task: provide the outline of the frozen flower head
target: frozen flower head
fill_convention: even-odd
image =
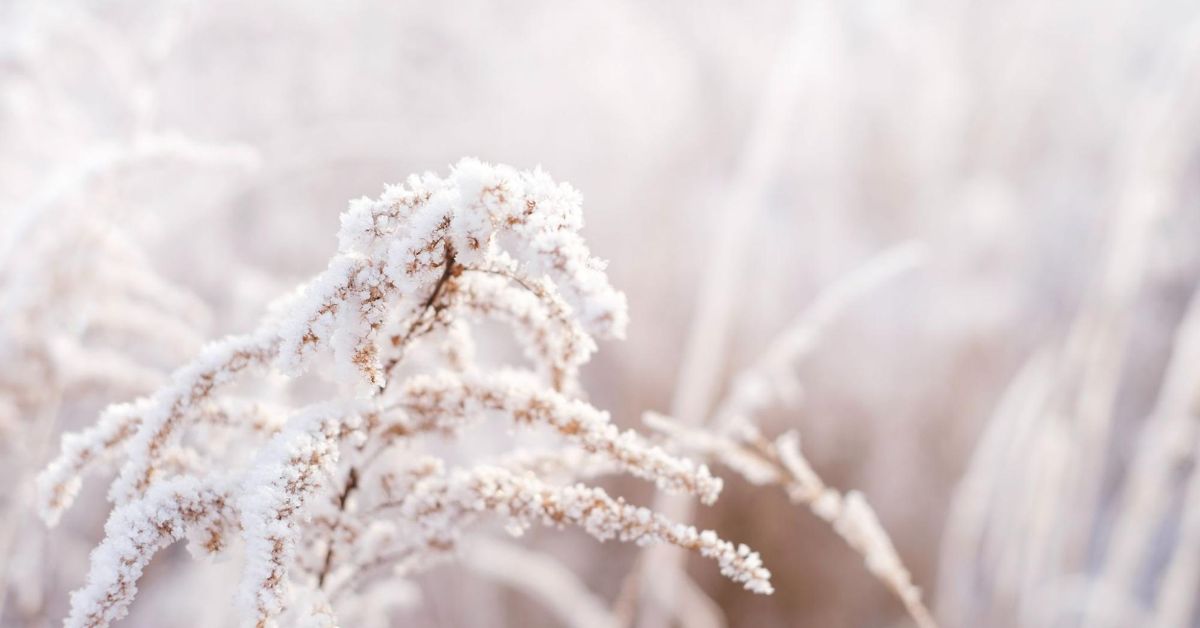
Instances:
[[[521,311],[530,291],[553,309],[544,316],[576,322],[545,331],[553,336],[544,342],[576,347],[573,355],[565,357],[572,368],[589,355],[593,338],[620,338],[624,333],[627,317],[625,296],[611,287],[604,272],[605,263],[591,255],[579,231],[583,226],[580,195],[568,185],[556,183],[542,171],[520,172],[505,166],[492,166],[474,159],[463,159],[444,179],[431,174],[410,177],[405,185],[389,187],[378,200],[358,199],[342,217],[338,252],[326,272],[303,292],[298,310],[282,321],[279,367],[295,373],[312,352],[331,348],[346,380],[356,375],[376,388],[387,382],[377,334],[395,308],[406,314],[437,297],[450,280],[468,287],[485,279],[457,280],[465,273],[500,274],[509,278],[509,290],[497,290],[488,301],[493,307]]]
[[[452,554],[462,536],[483,517],[499,518],[515,531],[532,525],[577,526],[599,539],[678,545],[716,561],[722,573],[758,593],[770,592],[769,574],[755,553],[575,481],[599,465],[649,480],[663,490],[715,501],[722,484],[706,467],[678,457],[611,423],[609,415],[578,398],[577,370],[596,349],[596,339],[621,337],[626,323],[626,305],[584,243],[579,193],[542,172],[523,172],[466,158],[446,176],[416,175],[377,198],[355,200],[341,218],[337,252],[323,271],[274,308],[257,330],[209,344],[153,395],[106,409],[95,427],[63,439],[62,453],[38,478],[43,516],[52,523],[72,501],[86,471],[109,460],[124,458],[109,494],[115,505],[85,587],[75,594],[67,626],[104,626],[125,615],[143,569],[158,550],[186,538],[194,554],[209,555],[240,546],[246,562],[239,597],[247,626],[272,626],[291,609],[320,607],[331,625],[340,600],[396,573],[412,573]],[[467,463],[450,469],[441,459],[413,456],[432,437],[455,439],[479,421],[499,419],[518,430],[536,428],[556,434],[568,447],[532,466],[518,451],[505,462]],[[325,402],[292,408],[276,399],[241,399],[230,394],[239,380],[276,371],[290,377],[309,369],[331,374],[341,392]],[[472,339],[478,323],[495,321],[510,327],[528,363],[520,368],[484,369],[473,361]]]

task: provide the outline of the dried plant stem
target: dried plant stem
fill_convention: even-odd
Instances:
[[[348,472],[347,478],[342,490],[337,497],[337,511],[339,515],[345,511],[350,495],[357,489],[359,476],[356,467],[351,467]],[[323,589],[333,564],[334,550],[333,535],[331,530],[331,540],[324,556],[322,567],[317,576],[317,589]],[[337,526],[336,520],[333,525],[334,530]]]
[[[1185,140],[1200,123],[1200,85],[1190,78],[1200,73],[1200,21],[1192,21],[1179,39],[1166,45],[1150,75],[1150,84],[1134,102],[1125,130],[1114,152],[1116,165],[1123,178],[1116,206],[1112,208],[1105,268],[1073,329],[1066,358],[1079,373],[1074,407],[1066,409],[1072,417],[1079,456],[1074,472],[1076,504],[1072,509],[1078,514],[1067,535],[1068,551],[1066,571],[1083,569],[1092,520],[1099,504],[1119,379],[1132,324],[1132,305],[1143,282],[1149,262],[1153,231],[1170,208],[1171,191],[1181,185],[1190,146]]]
[[[1184,495],[1184,503],[1178,527],[1178,538],[1165,570],[1160,588],[1155,598],[1152,626],[1156,628],[1170,628],[1192,624],[1196,609],[1196,591],[1200,581],[1200,530],[1200,478],[1194,471]],[[1200,398],[1193,402],[1200,405]]]
[[[1172,487],[1171,474],[1194,455],[1200,433],[1200,381],[1194,376],[1200,369],[1200,291],[1196,292],[1179,328],[1157,401],[1133,460],[1109,543],[1109,549],[1100,578],[1104,585],[1122,591],[1133,590],[1143,564],[1142,560],[1155,532],[1168,512]]]
[[[826,485],[801,452],[799,434],[792,430],[771,441],[761,436],[750,426],[737,438],[711,434],[658,415],[649,414],[644,418],[648,426],[666,435],[693,452],[719,461],[740,473],[752,484],[776,486],[783,490],[792,503],[805,506],[825,522],[856,552],[863,557],[870,572],[893,592],[919,628],[936,628],[936,623],[932,614],[922,601],[920,591],[912,582],[911,575],[899,557],[892,542],[863,496],[855,491],[844,494]]]
[[[685,423],[648,415],[646,423],[704,454],[717,457],[753,482],[781,484],[797,503],[812,504],[818,497],[803,498],[803,485],[783,481],[787,474],[781,472],[774,445],[762,438],[750,418],[774,399],[763,393],[768,381],[776,384],[789,378],[795,366],[814,349],[824,329],[853,301],[888,280],[919,265],[924,260],[924,247],[917,243],[906,243],[887,250],[875,256],[822,292],[760,359],[736,378],[731,391],[717,406],[713,434],[704,434],[700,428],[688,428]],[[895,592],[919,626],[934,626],[932,615],[921,601],[919,590],[911,583],[911,576],[898,557],[887,535],[859,493],[852,493],[856,511],[864,529],[870,528],[870,535],[847,536],[848,527],[837,514],[822,517],[872,564],[872,554],[887,558],[875,560],[875,564],[888,564],[886,569],[872,569],[873,573]],[[795,477],[808,482],[806,490],[814,495],[828,494],[830,499],[842,503],[840,494],[826,488],[805,461],[806,474]],[[796,436],[795,457],[803,462]],[[864,544],[863,538],[879,539],[869,547]]]
[[[1023,477],[1014,479],[1006,470],[1013,467],[1011,460],[1031,450],[1036,437],[1038,420],[1044,413],[1053,384],[1053,362],[1051,355],[1039,354],[1027,362],[1012,381],[978,441],[968,467],[954,493],[951,510],[947,518],[940,547],[938,616],[949,626],[966,625],[980,610],[971,606],[974,573],[983,553],[990,549],[1001,555],[1013,549],[991,536],[1020,530],[1020,525],[994,511],[1012,511],[1008,495],[1015,491],[1023,494],[1027,492]]]
[[[901,561],[890,539],[865,499],[860,493],[853,491],[844,495],[825,485],[801,453],[798,433],[791,432],[776,439],[775,444],[761,438],[754,443],[754,448],[763,460],[775,467],[782,479],[782,486],[793,503],[805,505],[816,515],[831,525],[836,533],[843,538],[850,547],[865,558],[868,569],[896,595],[919,628],[936,628],[936,623],[931,613],[922,601],[920,591],[912,582],[910,574]]]

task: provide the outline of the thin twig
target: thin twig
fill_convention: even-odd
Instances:
[[[338,509],[339,515],[344,512],[350,495],[358,488],[359,475],[355,467],[350,467],[346,483],[337,498]],[[340,526],[336,519],[331,526],[329,544],[324,557],[323,566],[318,576],[318,588],[323,589],[327,577],[331,569],[334,550],[335,540],[333,532]]]

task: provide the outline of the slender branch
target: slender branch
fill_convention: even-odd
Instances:
[[[504,270],[492,268],[468,267],[463,267],[462,272],[474,272],[491,274],[507,278],[533,294],[540,298],[544,298],[544,292],[531,286],[520,277],[513,273]]]
[[[450,280],[462,272],[462,267],[456,264],[453,247],[447,242],[445,246],[445,259],[443,263],[443,271],[430,294],[423,303],[421,310],[403,336],[393,336],[391,340],[393,346],[399,348],[406,348],[411,341],[417,336],[430,331],[431,327],[427,319],[429,312],[435,313],[432,319],[436,320],[436,316],[445,306],[441,303],[440,298]],[[400,356],[394,356],[386,363],[384,382],[388,380],[392,372],[400,361]]]
[[[327,576],[331,570],[335,544],[334,533],[340,525],[336,519],[331,526],[329,544],[324,557],[322,569],[318,576],[318,588],[323,589]],[[347,480],[341,492],[337,497],[338,510],[339,514],[344,512],[350,495],[358,488],[359,474],[354,466],[349,469]]]

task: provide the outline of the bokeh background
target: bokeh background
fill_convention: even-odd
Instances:
[[[1200,556],[1191,510],[1200,360],[1183,333],[1200,272],[1200,7],[1183,1],[969,0],[491,2],[349,1],[84,2],[3,0],[0,7],[0,285],[6,296],[0,357],[2,526],[0,569],[9,572],[0,626],[56,625],[108,510],[98,482],[61,529],[47,534],[28,509],[30,480],[54,450],[58,432],[88,425],[104,405],[132,397],[129,386],[59,386],[59,373],[88,366],[63,343],[97,341],[136,360],[150,383],[189,356],[201,340],[250,328],[271,300],[325,266],[345,203],[421,170],[443,171],[462,155],[547,171],[583,191],[590,244],[629,298],[632,321],[626,341],[606,344],[584,374],[591,399],[631,427],[645,410],[669,412],[683,393],[703,412],[826,290],[880,251],[911,242],[923,249],[923,262],[846,305],[794,369],[803,396],[760,416],[765,434],[798,428],[810,461],[831,485],[865,493],[944,626],[1155,625],[1171,590],[1195,598]],[[773,598],[748,595],[697,560],[690,571],[733,626],[903,626],[904,609],[824,523],[777,492],[751,486],[722,471],[729,483],[718,505],[696,511],[697,521],[760,551],[777,579]],[[395,625],[557,625],[542,607],[465,569],[447,565],[418,582],[424,601],[394,617]],[[144,326],[93,340],[80,321],[106,309],[103,283],[88,278],[128,254],[187,295],[188,329],[150,342]],[[230,584],[177,549],[157,560],[125,626],[221,625]],[[637,548],[597,544],[573,532],[541,532],[529,540],[568,564],[603,599],[616,600]],[[1113,575],[1114,531],[1127,516],[1146,518],[1133,569]],[[1160,469],[1161,513],[1138,510],[1133,468]],[[680,392],[686,369],[702,358],[713,368],[704,390]],[[641,504],[654,499],[644,484],[618,486]]]

